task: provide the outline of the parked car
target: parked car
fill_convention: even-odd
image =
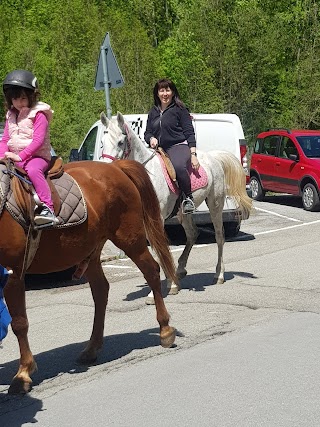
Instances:
[[[304,209],[308,211],[315,211],[320,210],[320,199],[319,195],[320,183],[320,131],[280,129],[270,129],[265,132],[260,133],[257,138],[251,158],[250,171],[250,185],[252,193],[252,198],[256,200],[263,200],[266,192],[270,191],[278,193],[283,193],[301,196]]]
[[[249,173],[247,159],[247,146],[242,127],[239,117],[234,114],[198,114],[196,113],[191,115],[197,141],[197,148],[202,151],[219,150],[225,150],[234,154],[240,161],[247,175],[247,192],[251,194],[249,184]],[[79,149],[72,149],[70,153],[69,161],[86,160],[102,160],[102,148],[101,141],[105,128],[101,121],[97,121],[89,130]],[[240,225],[237,210],[236,202],[232,197],[226,196],[223,213],[223,217],[225,233],[226,237],[233,237],[237,235],[240,229]],[[127,121],[138,136],[143,140],[147,119],[147,114],[123,115]],[[194,216],[195,223],[198,225],[204,225],[211,224],[211,220],[208,208],[204,201],[198,208]],[[173,225],[178,224],[178,218],[174,217],[165,221],[167,225]],[[242,219],[248,219],[243,216]]]

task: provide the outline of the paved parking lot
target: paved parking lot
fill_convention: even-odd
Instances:
[[[167,411],[160,417],[164,425],[179,424],[182,418],[175,418],[175,413],[193,416],[191,403],[197,401],[193,393],[198,395],[197,412],[201,402],[207,410],[202,411],[202,425],[212,425],[212,419],[220,419],[222,424],[248,426],[248,413],[254,425],[283,425],[316,426],[320,416],[320,409],[314,398],[317,393],[319,382],[317,376],[320,354],[314,338],[320,312],[320,280],[318,259],[320,255],[320,213],[303,211],[294,199],[287,199],[287,206],[281,203],[284,198],[255,202],[256,214],[243,224],[237,239],[226,241],[224,255],[226,270],[226,282],[220,286],[213,285],[213,272],[217,257],[217,249],[212,236],[200,237],[191,254],[188,266],[188,276],[181,282],[182,288],[178,295],[165,297],[165,302],[171,316],[171,322],[177,329],[176,347],[169,350],[160,347],[154,306],[145,306],[144,299],[149,290],[141,274],[129,260],[118,257],[104,261],[105,273],[112,284],[105,325],[104,346],[95,365],[90,367],[78,367],[74,361],[90,336],[93,316],[93,305],[88,283],[45,285],[27,291],[27,305],[30,324],[29,339],[40,370],[34,374],[34,389],[26,400],[8,399],[6,392],[17,367],[18,352],[16,340],[11,331],[3,344],[1,354],[0,415],[10,422],[18,414],[22,423],[34,419],[46,423],[63,404],[74,410],[65,415],[77,420],[77,425],[87,425],[86,412],[81,414],[81,401],[74,396],[85,396],[89,406],[95,405],[97,401],[94,396],[102,396],[107,389],[107,395],[127,394],[128,382],[138,401],[144,401],[146,388],[141,385],[141,375],[145,375],[146,384],[155,384],[151,373],[159,374],[158,366],[162,366],[169,376],[163,383],[163,392],[157,395],[157,413],[169,408],[171,416],[166,419]],[[98,425],[108,414],[117,425],[127,425],[120,399],[114,399],[115,412],[111,414],[106,406],[101,405]],[[166,385],[169,378],[173,397],[179,396],[188,384],[195,385],[189,378],[200,377],[200,372],[203,378],[196,392],[191,386],[187,393],[190,399],[179,399],[179,412],[176,411],[177,400],[168,398]],[[141,415],[141,406],[129,406],[130,419],[141,420],[138,425],[153,425],[152,410]],[[183,247],[181,240],[170,245],[176,260]],[[280,421],[276,424],[268,424],[269,419]],[[220,395],[216,406],[211,402]],[[232,376],[229,366],[235,367]],[[136,376],[136,367],[141,374]]]
[[[242,222],[240,232],[237,237],[227,240],[231,241],[248,240],[260,235],[272,233],[276,233],[281,230],[299,227],[303,227],[314,222],[320,221],[320,212],[308,212],[303,209],[301,199],[297,197],[289,195],[267,195],[265,201],[261,202],[254,202],[254,210],[249,219]],[[126,277],[139,274],[139,271],[131,261],[125,257],[123,253],[110,242],[107,242],[104,248],[102,259],[104,268],[110,282],[121,280]],[[171,250],[178,255],[183,249],[185,241],[185,237],[184,232],[181,226],[168,226],[166,228],[171,244]],[[200,234],[196,246],[214,243],[214,234],[211,227],[200,227]]]

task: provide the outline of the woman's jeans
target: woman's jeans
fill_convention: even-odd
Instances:
[[[170,147],[166,149],[166,153],[167,153],[171,161],[176,172],[176,175],[180,190],[187,196],[191,196],[191,185],[190,176],[188,171],[188,167],[190,163],[191,157],[191,153],[188,144],[183,143],[181,144],[177,144]]]

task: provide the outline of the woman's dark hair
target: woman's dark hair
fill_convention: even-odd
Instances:
[[[163,88],[169,88],[172,90],[173,94],[173,100],[177,106],[181,108],[186,107],[180,98],[178,91],[175,84],[169,79],[164,78],[157,81],[155,85],[153,90],[154,102],[156,106],[160,107],[161,103],[160,99],[158,95],[158,91]]]
[[[23,93],[27,96],[29,104],[29,108],[31,108],[35,106],[40,97],[40,93],[38,89],[33,90],[23,87],[12,85],[8,85],[4,87],[5,106],[6,110],[10,110],[12,107],[12,100],[20,97]]]

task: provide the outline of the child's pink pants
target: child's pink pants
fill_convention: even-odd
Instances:
[[[53,204],[51,196],[51,191],[47,182],[45,178],[45,173],[48,169],[49,165],[49,161],[39,157],[35,157],[22,162],[18,162],[17,165],[22,168],[26,171],[41,201],[47,205],[53,211]]]

